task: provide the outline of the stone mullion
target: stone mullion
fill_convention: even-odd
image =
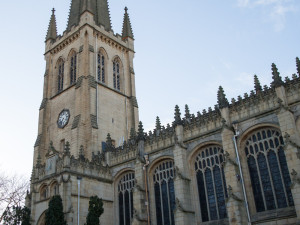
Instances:
[[[212,178],[214,191],[216,204],[216,208],[218,219],[220,218],[219,213],[219,209],[218,205],[219,207],[218,201],[215,182],[214,168],[212,166],[211,168],[212,174]]]
[[[209,205],[208,194],[207,189],[208,191],[206,184],[207,182],[206,181],[205,170],[209,169],[210,168],[205,168],[207,169],[204,169],[203,174],[204,187],[206,192],[205,198],[206,196],[206,202],[208,215],[209,221],[211,220],[210,213],[210,209]]]
[[[228,218],[232,225],[247,224],[247,216],[245,204],[241,182],[236,178],[236,175],[239,174],[237,165],[233,165],[231,162],[227,162],[224,167],[224,173],[227,186],[232,188],[232,192],[235,197],[231,196],[228,192],[228,199],[226,205]],[[233,141],[234,135],[233,131],[226,128],[224,128],[222,132],[222,138],[223,148],[224,152],[228,152],[230,157],[232,157],[232,161],[237,158]],[[238,200],[241,199],[242,201]]]
[[[277,147],[276,151],[274,151],[276,155],[277,159],[277,164],[280,171],[280,175],[282,183],[284,190],[286,200],[288,207],[289,205],[288,196],[286,188],[284,181],[282,170],[281,166],[280,165],[280,159],[278,153],[279,149]],[[281,146],[282,145],[278,146],[281,147]]]
[[[268,158],[268,152],[265,151],[264,154],[266,161],[268,169],[269,176],[271,181],[271,186],[273,194],[275,205],[277,209],[278,207],[277,199],[275,191],[273,178],[271,172],[269,163]],[[269,151],[274,151],[272,150],[271,150]]]
[[[265,196],[264,190],[262,182],[261,174],[259,173],[261,173],[257,159],[257,154],[254,155],[256,156],[253,156],[255,160],[257,171],[259,179],[260,187],[263,199],[264,205],[265,210],[269,210],[267,208]]]

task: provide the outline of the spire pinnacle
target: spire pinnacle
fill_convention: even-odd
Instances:
[[[142,122],[140,120],[138,127],[138,140],[144,140],[144,130]]]
[[[277,87],[279,87],[283,85],[283,82],[279,72],[278,71],[278,70],[275,64],[273,62],[272,64],[272,76],[273,74],[272,78],[273,78],[272,86],[276,88]]]
[[[257,94],[259,92],[262,91],[262,87],[258,78],[257,75],[254,75],[254,87]]]
[[[129,8],[125,7],[125,11],[123,23],[122,36],[123,40],[127,39],[129,37],[133,39],[134,39],[134,35],[133,34],[131,25],[128,13],[128,9]]]
[[[296,57],[296,62],[297,72],[299,76],[300,74],[300,61],[298,57]]]
[[[218,104],[220,109],[225,108],[229,106],[229,103],[227,99],[222,86],[219,86],[219,88],[217,96],[218,100]]]
[[[180,110],[178,105],[176,105],[175,108],[174,117],[174,121],[173,125],[175,126],[178,125],[182,125],[181,115]]]
[[[161,130],[161,124],[160,119],[157,115],[156,120],[156,130]]]
[[[50,20],[46,37],[46,41],[51,40],[55,40],[57,36],[57,28],[56,23],[55,10],[53,7],[52,12],[52,14]]]

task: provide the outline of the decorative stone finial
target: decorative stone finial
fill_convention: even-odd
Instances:
[[[296,57],[296,62],[297,72],[300,77],[300,61],[298,57]]]
[[[190,111],[188,106],[186,103],[185,108],[185,117],[186,119],[190,119],[191,117]]]
[[[272,78],[273,78],[272,86],[276,88],[277,87],[279,87],[283,85],[283,82],[279,72],[278,71],[278,70],[275,64],[273,62],[272,64],[272,76],[273,74]]]
[[[258,92],[262,91],[262,87],[258,78],[257,75],[254,75],[254,86],[256,93],[260,93]]]
[[[176,105],[175,108],[174,119],[175,119],[173,124],[176,126],[177,125],[182,125],[181,115],[180,110],[178,105]]]
[[[229,106],[229,103],[227,99],[223,89],[222,86],[219,86],[219,88],[217,96],[218,100],[218,104],[220,109],[225,108]]]
[[[112,140],[109,132],[107,135],[106,142],[107,148],[110,149],[112,148]]]
[[[161,124],[160,119],[157,115],[156,120],[156,130],[161,130]]]
[[[144,140],[144,130],[142,122],[140,120],[138,128],[138,140]]]

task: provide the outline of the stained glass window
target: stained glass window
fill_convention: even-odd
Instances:
[[[133,215],[133,189],[135,184],[134,179],[134,173],[131,172],[124,175],[119,182],[118,187],[118,193],[119,213],[119,224],[122,225],[130,225],[132,221]]]
[[[173,166],[173,161],[169,160],[168,161],[164,161],[158,165],[155,171],[153,176],[154,188],[155,201],[156,215],[157,225],[175,225],[174,218],[175,201],[174,178],[174,174],[175,172]]]
[[[70,64],[70,84],[72,84],[76,82],[77,65],[77,56],[75,52],[74,52],[71,57]]]
[[[104,83],[105,83],[105,58],[103,54],[102,53],[98,53],[97,60],[97,65],[98,63],[97,69],[97,73],[98,81]]]
[[[120,64],[118,60],[115,60],[113,63],[113,85],[115,89],[120,90]]]
[[[64,76],[64,62],[61,60],[58,65],[58,92],[62,91],[63,90]]]
[[[257,213],[260,212],[294,205],[290,188],[291,180],[290,178],[285,155],[283,149],[284,144],[282,136],[279,131],[273,128],[264,128],[266,129],[261,129],[250,134],[246,142],[245,151],[247,158],[250,176]]]
[[[201,213],[202,221],[203,222],[214,220],[222,219],[227,217],[225,198],[227,194],[226,189],[226,184],[224,174],[223,163],[223,149],[216,145],[211,145],[201,149],[198,154],[195,161],[195,169],[197,182]]]

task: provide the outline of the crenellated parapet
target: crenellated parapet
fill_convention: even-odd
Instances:
[[[46,162],[43,164],[38,160],[33,172],[32,181],[37,182],[44,179],[48,178],[52,176],[56,176],[65,172],[72,173],[76,175],[88,176],[93,177],[97,177],[97,179],[112,180],[112,176],[111,175],[110,170],[105,160],[104,153],[93,154],[91,159],[86,158],[82,150],[78,156],[70,155],[69,143],[67,141],[65,148],[64,153],[60,153],[55,150],[52,145],[52,148],[46,155]]]

